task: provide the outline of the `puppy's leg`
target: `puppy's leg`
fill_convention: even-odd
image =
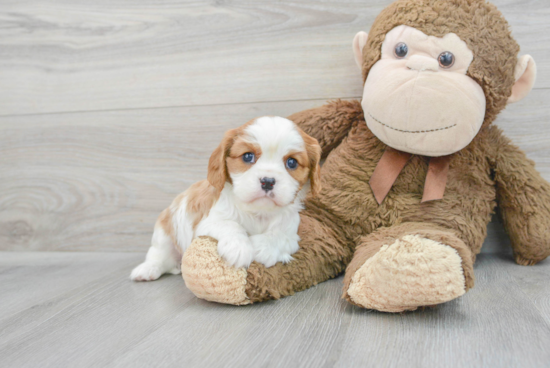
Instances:
[[[147,253],[145,261],[134,269],[131,274],[130,278],[135,281],[152,281],[158,279],[161,275],[166,273],[179,274],[180,270],[181,254],[174,245],[173,241],[168,232],[167,226],[173,226],[169,223],[162,221],[163,214],[155,226],[155,228],[152,239],[152,244]]]
[[[250,239],[246,231],[241,225],[234,221],[224,220],[217,220],[215,216],[210,216],[207,220],[200,224],[197,230],[197,236],[205,235],[210,236],[218,240],[218,253],[229,265],[237,268],[244,267],[248,267],[253,260],[254,252]]]
[[[277,221],[274,222],[266,233],[254,235],[250,237],[255,253],[254,260],[268,267],[274,266],[277,262],[288,263],[293,260],[292,254],[299,250],[299,245],[298,243],[300,239],[297,233],[300,220],[299,214],[297,213],[291,215],[282,217]]]
[[[280,231],[278,232],[272,232],[254,235],[250,237],[254,250],[254,260],[268,267],[274,266],[277,262],[288,263],[293,260],[292,254],[299,250],[299,245],[298,243],[300,239],[297,234],[288,234]]]

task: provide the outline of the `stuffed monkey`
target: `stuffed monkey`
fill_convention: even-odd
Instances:
[[[322,190],[318,196],[308,198],[299,229],[300,249],[289,264],[277,264],[269,269],[255,262],[247,269],[231,269],[217,256],[214,239],[197,239],[184,256],[181,268],[187,285],[199,297],[224,303],[245,304],[283,297],[305,289],[345,272],[343,295],[349,302],[365,308],[391,312],[399,312],[447,302],[462,295],[474,286],[473,264],[486,236],[487,226],[497,205],[505,228],[510,237],[516,263],[531,266],[550,255],[550,186],[534,168],[534,164],[492,123],[505,106],[526,96],[534,84],[537,66],[529,55],[518,57],[519,46],[511,36],[507,22],[495,6],[483,0],[398,0],[386,8],[376,19],[368,35],[364,32],[357,33],[353,43],[355,58],[363,73],[364,91],[362,101],[335,101],[324,106],[295,114],[290,117],[307,133],[319,141],[325,161],[321,174]]]

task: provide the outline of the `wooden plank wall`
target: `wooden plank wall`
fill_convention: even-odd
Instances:
[[[0,250],[142,251],[147,248],[156,216],[176,195],[192,183],[205,177],[207,159],[225,131],[259,115],[285,115],[322,104],[329,98],[360,98],[362,89],[360,74],[354,63],[350,44],[356,31],[369,29],[375,17],[391,0],[359,1],[221,1],[203,2],[175,0],[82,0],[38,1],[2,0],[0,7]],[[546,179],[550,179],[550,9],[548,1],[494,0],[508,20],[523,52],[534,56],[539,72],[535,89],[527,99],[506,109],[497,122],[528,154]],[[493,251],[507,241],[498,224],[491,224],[490,238]]]

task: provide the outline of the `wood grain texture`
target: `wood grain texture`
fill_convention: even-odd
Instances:
[[[206,178],[206,168],[210,154],[220,142],[224,132],[268,111],[276,115],[285,115],[324,103],[320,101],[278,103],[144,110],[130,110],[107,112],[8,117],[0,118],[0,194],[0,250],[127,250],[132,251],[145,250],[149,245],[153,225],[159,213],[170,204],[174,197],[196,181]]]
[[[266,114],[286,116],[294,112],[323,104],[325,100],[311,100],[231,105],[172,108],[0,117],[0,194],[0,250],[145,251],[149,245],[153,225],[158,214],[182,191],[195,182],[205,178],[208,158],[221,139],[225,130],[238,126],[254,117]],[[550,90],[536,90],[524,101],[508,107],[496,122],[534,160],[545,178],[550,180],[550,127],[548,123]],[[499,224],[493,224],[485,251],[510,250],[503,242],[508,241]]]
[[[112,253],[107,256],[102,253],[70,253],[14,252],[1,254],[0,265],[0,279],[2,283],[0,305],[0,315],[1,335],[3,339],[10,339],[20,335],[37,326],[57,313],[84,298],[100,286],[105,286],[105,278],[119,277],[119,275],[113,276],[115,271],[119,269],[127,269],[143,260],[143,255],[122,253]],[[67,295],[68,291],[80,288],[80,292]],[[19,320],[26,320],[25,326],[18,325]]]
[[[359,73],[354,63],[351,48],[352,37],[360,30],[368,31],[374,19],[391,0],[359,1],[222,1],[208,2],[184,1],[60,0],[33,1],[3,0],[0,14],[0,115],[36,114],[41,113],[223,104],[332,98],[360,96],[362,91]],[[539,78],[535,88],[550,88],[550,7],[545,0],[494,0],[509,22],[523,53],[530,53],[537,61]]]
[[[481,255],[476,265],[477,286],[460,299],[437,307],[404,314],[391,314],[371,312],[355,307],[340,299],[342,278],[337,278],[285,299],[241,307],[227,306],[199,300],[186,289],[180,276],[172,275],[150,283],[132,283],[127,278],[132,266],[142,258],[138,254],[104,253],[0,253],[0,367],[54,367],[67,366],[90,367],[141,367],[164,366],[205,367],[353,367],[547,367],[550,360],[550,324],[547,311],[549,260],[531,268],[514,265],[511,256]],[[25,294],[13,290],[29,290]]]
[[[201,3],[164,0],[152,3],[142,0],[131,3],[116,1],[6,1],[0,10],[0,85],[10,87],[0,89],[0,114],[14,114],[0,118],[0,250],[144,251],[149,245],[152,226],[158,214],[179,193],[205,176],[208,157],[227,129],[238,126],[253,117],[267,114],[283,116],[324,103],[327,97],[361,96],[360,75],[353,62],[349,43],[357,29],[366,29],[389,0],[330,2],[229,2]],[[540,60],[538,89],[525,99],[504,111],[497,122],[513,140],[526,150],[546,179],[550,179],[549,116],[550,87],[549,56],[548,6],[539,1],[500,0],[495,2],[508,18],[524,50]],[[508,240],[499,224],[492,223],[484,252],[509,251]],[[89,112],[47,113],[54,111],[80,111]]]
[[[400,318],[390,314],[374,313],[357,308],[352,309],[350,325],[337,366],[341,367],[358,366],[397,366],[418,367],[437,366],[480,367],[547,367],[550,360],[550,351],[547,347],[550,343],[550,326],[532,300],[523,293],[525,286],[519,286],[516,277],[507,272],[508,268],[523,268],[514,264],[510,256],[481,255],[475,265],[476,286],[464,296],[442,306],[417,313],[406,314]],[[547,269],[550,263],[546,261],[537,267],[525,268],[524,275],[530,278],[541,269]],[[366,346],[370,354],[355,353]],[[539,289],[545,288],[539,278]]]
[[[550,324],[550,267],[514,267],[513,262],[506,262],[500,267],[506,272],[513,276],[515,284],[520,287],[523,293],[535,306],[537,308],[548,324]],[[495,255],[498,259],[505,260],[509,260],[503,255]],[[549,263],[549,261],[545,261],[545,265]]]

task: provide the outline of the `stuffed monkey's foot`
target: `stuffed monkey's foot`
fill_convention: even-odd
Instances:
[[[246,269],[242,268],[235,268],[228,265],[219,255],[217,249],[217,241],[209,237],[199,237],[193,241],[183,255],[181,268],[183,278],[187,287],[199,298],[214,302],[237,305],[251,304],[245,292],[247,273]]]
[[[463,260],[457,251],[452,247],[417,234],[415,235],[404,235],[396,240],[391,244],[384,245],[351,275],[351,281],[344,295],[350,302],[365,308],[388,312],[399,312],[416,309],[421,306],[430,306],[446,302],[463,295],[467,290],[464,270],[462,264]]]
[[[538,263],[540,261],[528,259],[518,254],[514,254],[514,258],[517,264],[524,266],[532,266]]]

